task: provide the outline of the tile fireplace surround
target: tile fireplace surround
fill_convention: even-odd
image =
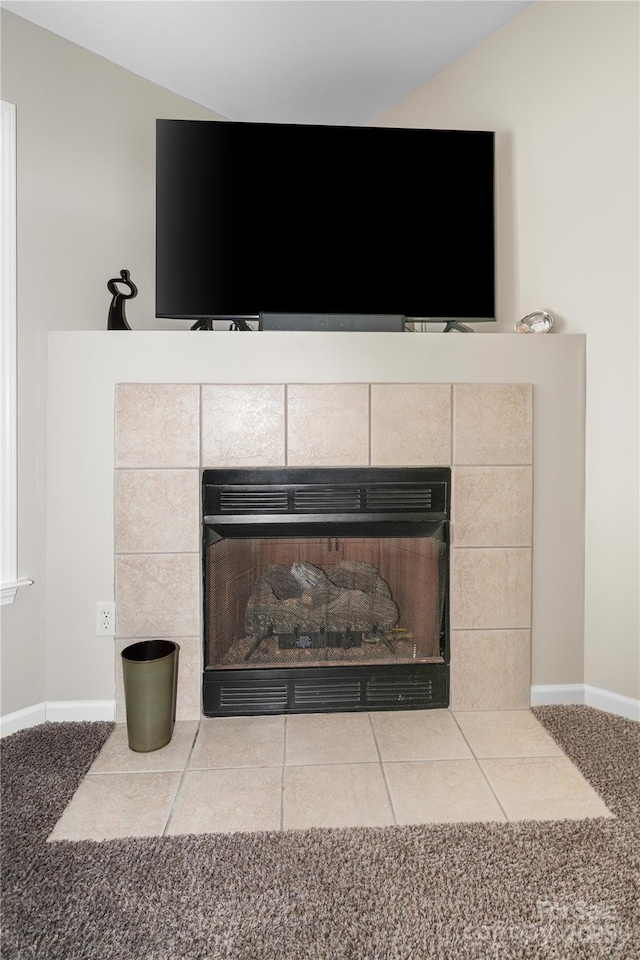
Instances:
[[[584,528],[584,336],[334,334],[272,333],[106,332],[49,334],[46,516],[47,698],[56,702],[101,704],[104,717],[117,699],[117,720],[123,720],[119,652],[130,641],[156,635],[177,639],[181,647],[179,718],[192,722],[200,718],[200,609],[199,478],[201,467],[279,465],[453,465],[452,571],[452,706],[458,710],[506,710],[527,707],[529,684],[577,684],[583,682]],[[94,637],[95,603],[115,596],[117,600],[117,641]],[[478,681],[498,663],[501,680],[487,693]]]
[[[149,637],[177,638],[180,648],[177,720],[192,720],[200,717],[201,649],[200,469],[215,467],[282,466],[452,466],[451,643],[451,706],[457,710],[519,709],[529,705],[531,645],[531,588],[533,453],[532,417],[533,389],[527,384],[132,384],[117,384],[115,395],[115,573],[117,616],[117,721],[125,720],[119,652],[128,644]]]

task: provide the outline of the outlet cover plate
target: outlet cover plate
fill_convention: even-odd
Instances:
[[[105,602],[96,602],[95,632],[96,636],[106,636],[115,637],[116,606],[114,601]]]

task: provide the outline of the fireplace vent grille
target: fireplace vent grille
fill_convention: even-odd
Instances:
[[[386,512],[390,510],[422,511],[431,509],[432,503],[432,492],[430,487],[419,486],[421,487],[380,487],[367,490],[367,508],[375,512]]]
[[[327,511],[338,513],[357,511],[361,509],[361,491],[357,488],[318,488],[299,489],[294,491],[294,510],[306,513],[316,513]]]
[[[334,485],[313,483],[297,484],[285,484],[271,483],[267,485],[219,483],[213,483],[215,471],[205,471],[205,520],[210,523],[217,516],[262,516],[278,514],[303,515],[341,515],[426,514],[425,519],[436,519],[434,514],[446,514],[447,506],[446,481],[436,481],[413,483],[367,483]]]
[[[233,709],[237,712],[244,712],[249,713],[276,710],[283,710],[287,707],[288,691],[286,683],[269,685],[265,684],[249,684],[245,685],[235,684],[222,684],[220,686],[220,706],[223,711],[228,711]]]
[[[272,488],[266,489],[242,490],[220,490],[220,512],[226,514],[263,514],[286,513],[288,509],[288,496],[286,490],[280,490]]]
[[[372,703],[388,703],[419,702],[427,704],[433,700],[433,685],[431,680],[388,680],[374,679],[367,682],[367,700]]]
[[[338,682],[331,680],[298,681],[294,685],[294,697],[296,706],[310,707],[314,705],[321,706],[338,703],[345,707],[350,704],[359,704],[361,697],[361,685],[359,681],[348,681]]]
[[[250,677],[240,678],[240,671],[230,671],[228,678],[220,679],[220,671],[205,671],[205,714],[216,716],[318,712],[375,710],[420,709],[448,706],[448,670],[444,662],[414,666],[402,665],[388,668],[387,675],[366,676],[359,667],[330,668],[320,677],[316,669],[307,672],[313,675],[299,676],[287,670],[288,676],[270,679],[260,671],[253,671]]]

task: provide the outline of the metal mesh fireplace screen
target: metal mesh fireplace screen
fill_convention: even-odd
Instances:
[[[205,594],[207,625],[206,668],[212,669],[390,663],[442,662],[446,550],[443,535],[424,537],[342,538],[224,538],[206,547]]]

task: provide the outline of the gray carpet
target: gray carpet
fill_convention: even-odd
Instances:
[[[334,830],[47,844],[45,840],[110,731],[111,724],[47,724],[7,737],[2,743],[3,940],[0,954],[4,960],[333,960],[605,960],[636,960],[640,955],[639,903],[640,797],[640,725],[585,707],[544,707],[534,711],[603,798],[617,818],[574,822],[442,825],[427,827]]]

